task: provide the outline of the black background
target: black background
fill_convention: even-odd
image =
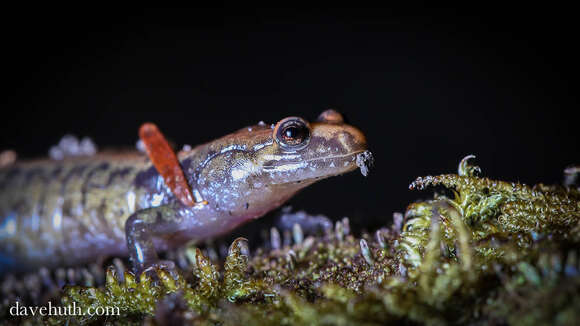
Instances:
[[[393,211],[403,211],[408,203],[429,194],[408,191],[408,185],[416,176],[453,172],[463,155],[474,153],[486,176],[528,183],[560,183],[564,166],[580,162],[577,125],[574,114],[578,109],[576,81],[578,71],[577,20],[571,8],[523,8],[497,7],[400,11],[384,9],[258,9],[226,8],[166,9],[53,7],[5,8],[2,24],[3,79],[5,87],[0,148],[13,148],[24,158],[41,156],[66,133],[92,137],[100,147],[134,146],[139,125],[146,120],[156,122],[168,137],[178,144],[206,142],[260,120],[271,123],[291,114],[313,119],[326,108],[334,108],[344,113],[350,123],[365,131],[377,164],[367,179],[358,172],[326,180],[303,191],[291,201],[292,206],[336,218],[349,215],[352,223],[371,228],[390,219]]]

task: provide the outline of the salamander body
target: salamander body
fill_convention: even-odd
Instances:
[[[284,203],[298,191],[320,179],[348,172],[366,165],[370,160],[364,135],[358,129],[345,124],[337,112],[329,110],[322,113],[316,122],[309,123],[299,117],[289,117],[271,126],[261,124],[245,128],[211,142],[178,153],[178,160],[196,199],[203,199],[208,204],[187,206],[176,198],[146,155],[137,151],[130,153],[101,152],[90,156],[14,163],[0,170],[0,266],[2,270],[76,265],[107,256],[130,256],[136,272],[159,263],[156,251],[177,247],[190,240],[200,240],[226,233],[240,224],[261,216]]]

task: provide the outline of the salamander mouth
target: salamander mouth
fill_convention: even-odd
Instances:
[[[374,164],[374,158],[371,152],[367,150],[358,151],[341,155],[333,155],[325,157],[319,158],[314,159],[306,161],[317,162],[322,162],[330,160],[332,162],[329,164],[335,163],[335,165],[342,163],[344,167],[349,167],[349,171],[355,164],[361,170],[361,174],[366,177],[368,174],[370,169]]]
[[[345,154],[339,155],[331,155],[323,157],[319,157],[306,160],[287,162],[276,164],[263,165],[264,170],[270,172],[283,172],[298,171],[301,176],[293,181],[303,181],[311,179],[320,179],[350,172],[359,167],[363,176],[367,176],[371,167],[373,166],[374,160],[372,153],[366,149]]]

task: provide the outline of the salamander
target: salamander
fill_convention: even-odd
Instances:
[[[77,265],[93,261],[98,257],[129,256],[136,273],[161,263],[156,252],[178,247],[191,240],[202,240],[223,234],[244,223],[255,219],[280,206],[300,190],[319,180],[352,171],[360,167],[364,175],[372,157],[368,151],[365,136],[360,130],[345,123],[341,115],[334,110],[326,110],[312,124],[299,117],[288,117],[273,125],[260,124],[248,127],[205,144],[180,151],[176,156],[197,203],[204,200],[202,205],[185,205],[171,192],[147,155],[138,151],[130,152],[99,152],[94,155],[16,162],[0,169],[0,271],[36,268],[40,266],[55,267]]]

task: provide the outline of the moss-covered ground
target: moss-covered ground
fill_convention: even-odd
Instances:
[[[41,320],[48,324],[135,324],[160,325],[178,323],[201,325],[311,325],[460,324],[573,325],[580,323],[580,193],[575,186],[530,186],[480,177],[480,168],[468,164],[469,156],[460,163],[458,174],[421,177],[409,186],[419,190],[432,186],[441,191],[430,200],[410,204],[404,214],[394,214],[393,224],[359,237],[350,234],[347,218],[317,234],[306,232],[298,223],[290,230],[269,229],[269,241],[250,254],[247,239],[237,238],[230,246],[224,258],[192,246],[182,252],[182,268],[177,271],[155,270],[135,277],[118,262],[99,276],[86,268],[79,278],[84,286],[65,286],[57,295],[65,306],[74,304],[84,311],[91,307],[119,307],[120,317],[89,316],[45,317]],[[290,234],[292,241],[281,241],[284,231]],[[38,318],[19,320],[33,325]]]

